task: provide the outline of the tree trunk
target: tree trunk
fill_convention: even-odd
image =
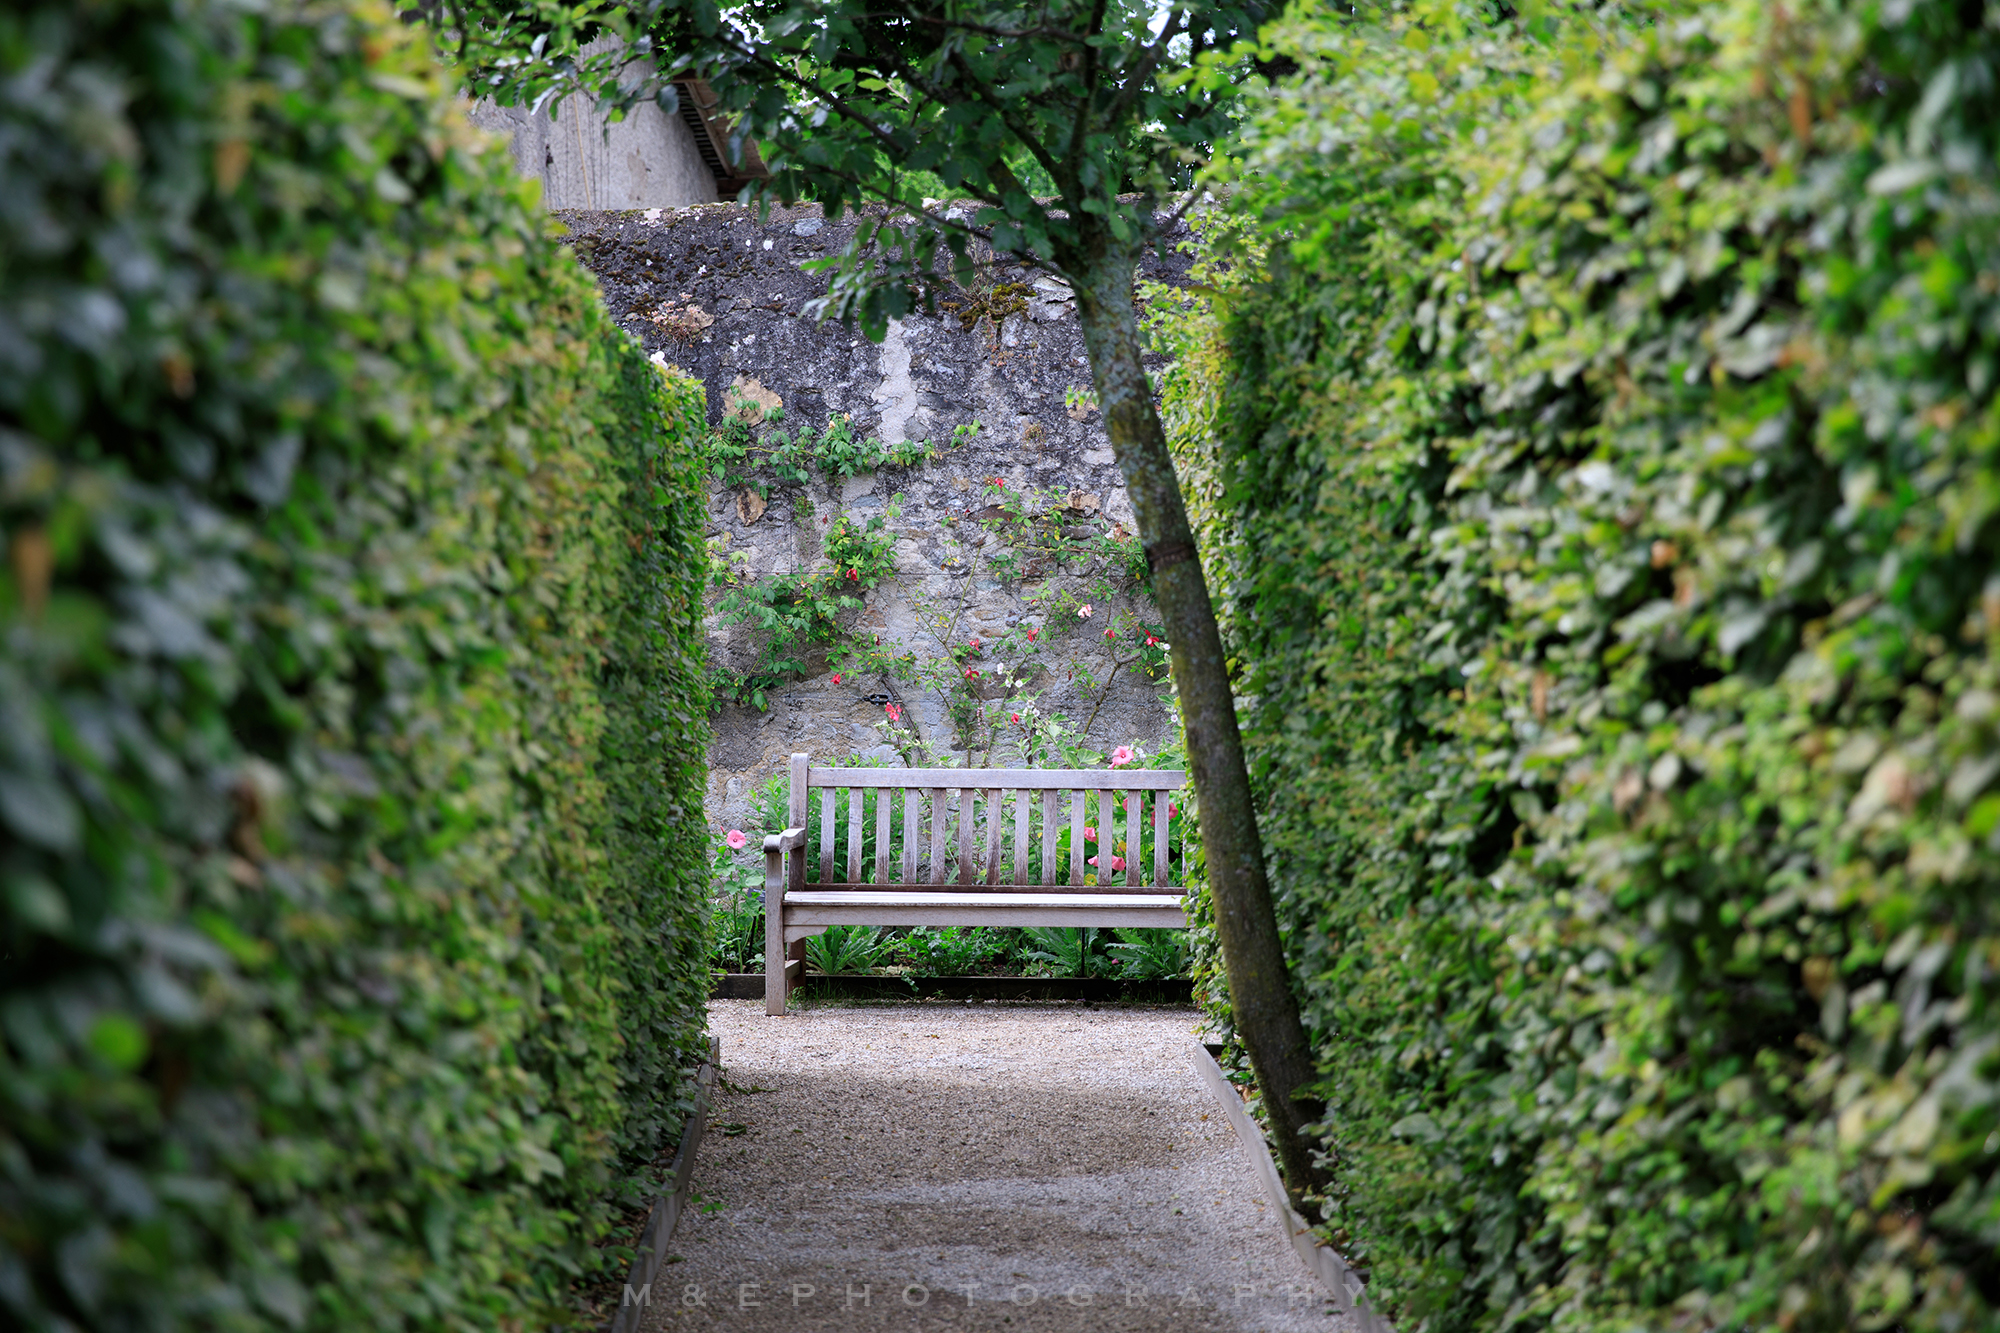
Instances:
[[[1285,963],[1266,872],[1222,643],[1179,483],[1144,368],[1132,290],[1137,255],[1107,238],[1102,252],[1070,267],[1100,410],[1128,488],[1169,642],[1200,818],[1207,869],[1236,1027],[1248,1051],[1288,1187],[1296,1200],[1324,1184],[1302,1130],[1324,1110],[1305,1094],[1317,1075]]]

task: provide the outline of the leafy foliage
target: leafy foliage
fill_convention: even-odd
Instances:
[[[794,429],[778,428],[784,410],[754,411],[756,405],[736,395],[722,423],[709,434],[707,446],[711,475],[729,489],[757,484],[760,471],[779,485],[803,489],[817,470],[833,482],[886,467],[912,467],[930,458],[933,451],[927,439],[886,444],[878,437],[855,438],[848,414],[830,414],[821,430],[802,424]],[[754,427],[762,421],[773,426],[760,436]],[[953,444],[961,443],[955,431]]]
[[[1015,937],[1013,932],[995,928],[954,926],[938,928],[912,928],[901,942],[903,956],[908,959],[914,971],[922,975],[958,976],[991,970],[1014,952]]]
[[[807,939],[806,956],[810,966],[824,976],[866,974],[887,954],[890,942],[878,926],[830,926],[824,933]]]
[[[700,387],[662,378],[616,330],[500,149],[468,129],[420,37],[380,7],[130,0],[82,6],[32,0],[0,19],[0,537],[0,1092],[0,1305],[10,1326],[37,1329],[511,1327],[567,1322],[571,1281],[617,1255],[595,1249],[619,1194],[671,1146],[701,1043],[705,940],[699,806],[706,732],[701,650]]]
[[[1141,4],[894,3],[886,8],[853,0],[650,0],[593,7],[586,18],[551,0],[423,8],[458,46],[469,79],[504,102],[536,106],[569,89],[582,89],[613,115],[651,97],[673,102],[670,80],[693,71],[710,81],[743,138],[756,140],[772,172],[775,196],[818,198],[831,216],[868,205],[843,254],[819,262],[833,274],[827,312],[857,319],[878,342],[888,322],[943,290],[967,327],[1021,296],[977,281],[973,241],[1082,274],[1108,244],[1132,251],[1155,230],[1155,208],[1229,130],[1234,86],[1182,77],[1185,63],[1234,48],[1267,14],[1261,2],[1154,7]],[[585,52],[599,25],[627,47]],[[628,57],[635,51],[655,56],[656,77]],[[952,209],[927,196],[939,191],[974,207]],[[956,285],[939,287],[940,263],[955,274]]]
[[[1996,719],[1995,357],[2000,357],[2000,233],[1994,227],[2000,43],[1988,6],[1818,3],[1714,5],[1644,23],[1553,14],[1493,26],[1444,4],[1369,6],[1349,19],[1301,19],[1275,39],[1306,67],[1250,123],[1237,261],[1268,260],[1177,336],[1186,354],[1168,400],[1217,557],[1230,569],[1229,611],[1282,912],[1326,1077],[1327,1228],[1370,1273],[1373,1296],[1411,1327],[1934,1329],[1990,1326],[2000,1295],[2000,1083],[1996,1083]]]
[[[1152,980],[1187,976],[1191,963],[1188,932],[1184,930],[1119,928],[1114,930],[1116,941],[1107,947],[1119,962],[1121,976],[1133,980]]]
[[[894,499],[886,512],[860,522],[845,513],[832,520],[822,541],[825,566],[733,583],[723,575],[724,592],[717,605],[718,614],[726,620],[749,624],[762,632],[759,661],[753,670],[730,684],[717,683],[740,701],[762,708],[766,692],[792,675],[808,669],[807,654],[826,651],[845,640],[844,618],[864,605],[861,596],[894,574],[894,534],[886,524],[898,515]]]
[[[1108,932],[1094,927],[1027,927],[1022,930],[1025,958],[1051,975],[1083,978],[1105,974],[1111,970],[1111,960],[1104,951]]]

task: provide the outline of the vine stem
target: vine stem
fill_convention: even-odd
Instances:
[[[1104,681],[1092,710],[1082,730],[1082,737],[1086,741],[1097,716],[1108,697],[1111,685],[1119,669],[1138,661],[1140,657],[1136,655],[1130,658],[1122,659],[1114,658],[1114,662]]]

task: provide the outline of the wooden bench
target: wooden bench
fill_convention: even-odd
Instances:
[[[834,925],[931,926],[1186,927],[1182,888],[1170,884],[1172,796],[1186,784],[1184,772],[1162,770],[890,769],[811,766],[807,754],[791,755],[789,829],[765,838],[766,1013],[779,1016],[803,973],[805,941]],[[806,881],[808,801],[815,789],[821,800],[818,883]],[[846,790],[845,881],[834,881],[837,796]],[[864,879],[864,809],[872,795],[875,840],[871,879]],[[1121,836],[1130,850],[1119,886],[1112,877],[1110,857]],[[1095,825],[1102,864],[1093,871],[1087,864],[1087,825]],[[901,856],[893,858],[896,794],[901,793]],[[1056,865],[1064,816],[1068,829],[1068,866]],[[1011,855],[1002,845],[1011,812]],[[1140,856],[1150,822],[1150,859]],[[955,823],[956,857],[946,855]],[[1029,855],[1039,825],[1039,858]]]

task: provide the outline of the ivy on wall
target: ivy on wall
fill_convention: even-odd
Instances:
[[[0,12],[0,541],[0,1305],[23,1328],[526,1327],[569,1321],[572,1282],[619,1256],[595,1248],[616,1208],[672,1146],[702,1042],[706,939],[700,797],[707,711],[701,641],[700,386],[662,377],[603,315],[593,282],[557,244],[503,151],[465,125],[418,34],[378,6],[116,0],[92,6],[33,2]]]
[[[1575,13],[1527,7],[1497,26],[1482,7],[1414,2],[1289,23],[1273,36],[1303,73],[1267,96],[1248,127],[1240,200],[1218,300],[1161,328],[1181,353],[1167,402],[1224,592],[1280,905],[1327,1082],[1325,1229],[1369,1275],[1372,1299],[1408,1328],[1958,1328],[1990,1326],[2000,1302],[2000,972],[1996,506],[2000,39],[1987,5],[1816,1]]]
[[[889,468],[915,470],[974,441],[979,422],[955,426],[945,447],[922,440],[887,446],[873,436],[856,442],[844,416],[829,416],[824,430],[784,428],[782,407],[768,407],[738,392],[704,444],[710,478],[737,492],[739,511],[754,522],[778,488],[792,492],[792,519],[817,538],[818,554],[791,570],[755,576],[739,571],[749,551],[723,555],[727,538],[716,539],[715,613],[722,622],[749,628],[757,653],[748,671],[714,673],[715,696],[762,709],[773,690],[822,669],[889,680],[935,695],[949,723],[948,736],[920,737],[898,703],[882,729],[915,762],[950,762],[950,750],[991,753],[1004,741],[1027,764],[1095,764],[1108,752],[1088,740],[1112,681],[1125,670],[1165,684],[1167,647],[1151,614],[1149,576],[1138,537],[1093,509],[1070,508],[1073,495],[1059,488],[1011,488],[1001,476],[983,479],[975,508],[945,515],[938,534],[942,568],[956,585],[943,595],[911,588],[918,633],[910,643],[855,631],[866,596],[898,578],[895,545],[904,496],[893,495],[885,512],[863,520],[849,513],[817,518],[806,487],[816,472],[835,480]],[[965,626],[980,581],[1011,584],[1021,591],[1028,614],[1004,634],[983,640]],[[1078,720],[1048,711],[1038,701],[1059,673],[1091,699],[1091,711]],[[1077,648],[1053,654],[1054,644],[1085,632],[1112,660],[1101,682]]]
[[[1121,671],[1168,688],[1167,646],[1143,613],[1152,611],[1147,586],[1134,571],[1138,538],[1094,512],[1070,507],[1070,494],[1053,488],[1011,488],[1004,478],[992,475],[980,486],[979,507],[943,518],[939,540],[942,569],[952,576],[943,593],[914,588],[910,593],[917,633],[908,640],[857,639],[835,650],[834,661],[843,671],[895,681],[933,696],[949,729],[943,736],[926,736],[900,706],[892,707],[877,729],[916,766],[950,765],[961,750],[967,763],[992,762],[997,751],[1031,767],[1090,767],[1106,761],[1111,751],[1093,742],[1095,722]],[[982,636],[969,628],[976,588],[1014,583],[1027,613],[997,637]],[[1045,704],[1043,696],[1060,686],[1091,708],[1076,718]],[[1101,679],[1091,665],[1093,650],[1109,661]]]

